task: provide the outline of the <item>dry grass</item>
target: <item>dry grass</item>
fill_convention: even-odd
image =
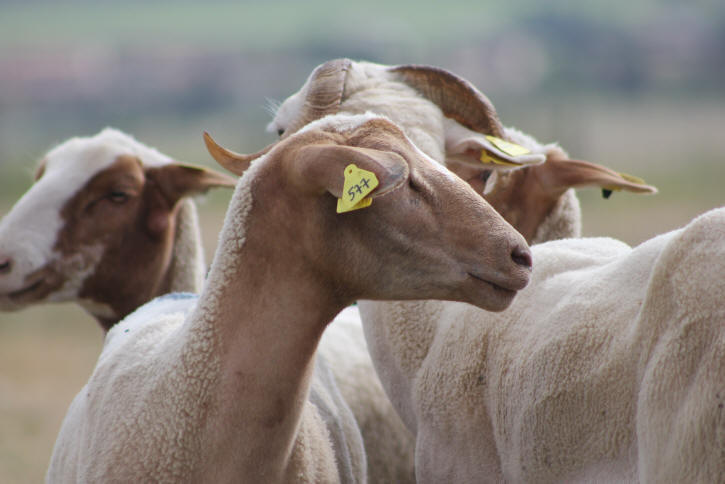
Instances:
[[[45,471],[55,438],[67,406],[90,374],[102,344],[102,334],[95,322],[74,305],[57,305],[35,308],[17,313],[0,313],[0,405],[0,481],[6,483],[41,482]]]

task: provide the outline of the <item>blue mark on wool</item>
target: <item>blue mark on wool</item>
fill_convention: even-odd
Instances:
[[[155,298],[155,301],[176,300],[198,299],[199,295],[197,294],[186,292],[175,292],[173,293],[169,293]]]

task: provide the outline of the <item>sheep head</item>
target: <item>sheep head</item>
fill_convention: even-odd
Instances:
[[[331,115],[314,122],[282,140],[255,163],[254,202],[265,215],[265,220],[294,219],[300,223],[276,224],[274,236],[267,226],[259,245],[269,245],[270,238],[298,240],[294,250],[301,251],[286,266],[291,267],[299,261],[314,261],[315,272],[331,275],[338,288],[347,288],[344,297],[349,301],[357,299],[418,299],[422,297],[465,301],[490,310],[501,310],[508,306],[517,291],[527,284],[531,268],[530,254],[522,237],[464,182],[443,168],[418,149],[395,124],[384,118],[370,115]],[[373,201],[370,207],[341,214],[336,212],[337,199],[343,195],[344,173],[350,163],[376,176],[380,184],[369,194]],[[229,151],[214,147],[216,143],[206,134],[211,155]],[[270,194],[292,189],[299,193],[291,201],[281,194]],[[263,175],[270,170],[284,173],[283,178]],[[245,244],[254,244],[253,236],[247,232]]]
[[[85,307],[104,324],[114,322],[152,297],[160,284],[170,261],[178,202],[184,197],[205,191],[211,187],[232,187],[236,181],[230,177],[204,168],[177,163],[119,131],[107,129],[93,137],[70,139],[47,153],[31,187],[0,222],[0,310],[12,310],[40,302],[76,301]]]

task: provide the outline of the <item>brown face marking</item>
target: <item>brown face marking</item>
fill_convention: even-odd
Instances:
[[[98,247],[102,247],[102,252],[93,272],[84,281],[78,297],[110,306],[118,318],[100,321],[106,330],[127,314],[156,295],[162,284],[170,262],[175,224],[175,207],[162,196],[149,170],[145,171],[138,158],[123,154],[108,168],[94,176],[61,210],[61,217],[64,222],[63,229],[59,232],[55,247],[65,258],[77,257],[79,265],[92,264],[97,255]],[[158,220],[149,228],[149,216],[154,217]],[[166,217],[167,223],[159,223],[158,219]]]

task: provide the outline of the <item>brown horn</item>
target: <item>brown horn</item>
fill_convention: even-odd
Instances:
[[[438,67],[419,65],[401,65],[392,67],[388,70],[400,76],[401,80],[418,91],[428,99],[440,107],[446,117],[453,119],[469,129],[485,134],[503,137],[503,128],[493,105],[489,99],[468,81]]]
[[[345,81],[351,63],[350,59],[335,59],[318,66],[311,74],[303,108],[299,118],[290,126],[286,128],[283,138],[292,134],[310,122],[328,115],[337,113],[342,99]]]
[[[209,134],[205,131],[203,135],[207,149],[212,157],[223,167],[231,172],[241,176],[248,167],[252,161],[260,157],[270,151],[277,143],[271,144],[260,151],[256,153],[248,155],[240,154],[224,148],[217,144]]]

